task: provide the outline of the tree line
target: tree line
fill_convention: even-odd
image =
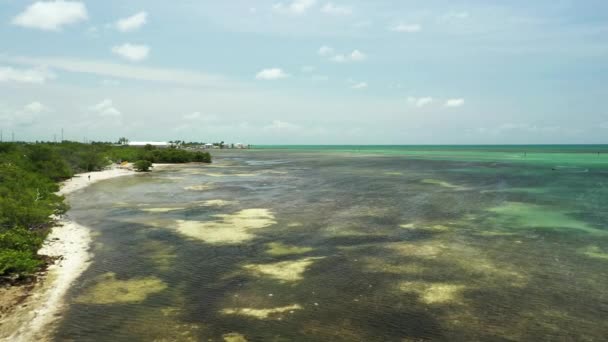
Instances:
[[[0,281],[12,280],[26,277],[36,272],[44,263],[43,257],[37,254],[47,234],[55,223],[53,215],[62,215],[68,208],[63,197],[55,194],[59,189],[58,182],[71,178],[76,173],[102,170],[110,164],[128,161],[141,165],[148,165],[152,163],[181,163],[196,162],[211,163],[210,153],[197,151],[188,151],[176,148],[158,149],[151,146],[141,148],[101,143],[85,144],[65,141],[61,143],[0,143]]]

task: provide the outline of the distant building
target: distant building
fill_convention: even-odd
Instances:
[[[137,147],[142,147],[142,148],[148,145],[150,145],[157,148],[167,148],[173,145],[167,142],[163,142],[143,141],[142,142],[136,141],[130,141],[132,142],[128,142],[128,146]]]

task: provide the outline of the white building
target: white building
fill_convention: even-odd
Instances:
[[[171,144],[167,142],[163,142],[145,141],[132,141],[128,143],[128,146],[139,147],[144,147],[148,145],[159,148],[167,148],[171,146]]]

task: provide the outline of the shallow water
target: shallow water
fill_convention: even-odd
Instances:
[[[69,293],[70,306],[54,337],[58,340],[273,341],[385,341],[456,340],[603,341],[608,334],[608,210],[608,155],[586,150],[526,150],[526,156],[514,150],[492,151],[485,149],[455,150],[429,149],[429,153],[407,149],[286,149],[216,152],[213,166],[187,165],[99,183],[71,196],[71,216],[95,231],[93,264]]]

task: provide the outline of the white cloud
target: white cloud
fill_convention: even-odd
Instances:
[[[0,108],[0,120],[2,120],[3,124],[10,126],[29,126],[34,125],[37,121],[38,117],[43,113],[50,112],[51,110],[50,108],[37,101],[34,101],[18,109],[4,108]]]
[[[335,53],[335,50],[332,48],[327,46],[323,46],[319,49],[318,53],[320,56],[329,58],[329,60],[337,63],[356,62],[360,62],[366,60],[367,58],[366,54],[358,50],[354,50],[349,54],[347,55]]]
[[[34,3],[29,6],[12,20],[12,23],[19,26],[44,30],[58,31],[65,25],[74,24],[88,19],[86,7],[83,2],[75,1],[69,1],[58,0],[54,1],[39,1]]]
[[[54,74],[49,71],[45,68],[29,69],[17,69],[10,67],[0,67],[0,82],[10,82],[25,83],[42,84],[46,82],[47,80],[55,78]]]
[[[147,13],[142,11],[135,14],[129,17],[118,20],[115,25],[118,30],[123,32],[127,32],[136,30],[140,28],[147,23]]]
[[[273,131],[282,132],[291,132],[299,130],[300,128],[299,126],[288,122],[278,120],[274,120],[270,125],[264,127],[264,129]]]
[[[39,102],[36,101],[24,106],[24,111],[34,114],[43,113],[41,112],[49,111],[49,108]]]
[[[117,46],[112,47],[112,52],[128,60],[136,62],[141,61],[147,58],[151,49],[145,45],[140,45],[125,43],[125,44]]]
[[[445,14],[440,17],[440,20],[444,21],[455,20],[461,20],[466,19],[469,17],[469,13],[465,11],[461,11],[463,12],[452,12]]]
[[[109,79],[104,79],[100,81],[100,84],[103,86],[109,86],[107,87],[115,86],[119,86],[121,82],[119,80]]]
[[[370,20],[362,20],[353,24],[353,27],[361,29],[365,28],[369,28],[373,26],[375,24]]]
[[[278,68],[272,68],[268,69],[264,69],[257,73],[256,75],[256,79],[261,80],[277,80],[289,77],[290,75],[284,72],[282,69]]]
[[[48,67],[69,72],[81,73],[97,75],[105,77],[121,79],[129,79],[143,81],[163,82],[188,86],[207,87],[219,87],[238,86],[233,82],[231,82],[220,76],[203,73],[195,70],[144,67],[140,66],[116,63],[110,63],[102,61],[67,58],[56,58],[48,57],[42,58],[20,57],[8,57],[0,54],[0,61],[4,61],[15,64],[28,65],[38,67],[42,70]],[[34,80],[40,79],[35,77]]]
[[[410,33],[414,33],[418,32],[422,30],[422,26],[418,24],[405,24],[401,23],[389,29],[392,31],[397,32]]]
[[[104,99],[103,101],[88,108],[91,110],[91,111],[101,116],[109,116],[114,117],[121,116],[122,113],[115,107],[112,100],[110,99]]]
[[[532,126],[528,124],[514,123],[507,123],[500,125],[497,129],[497,131],[514,130],[530,130],[534,131],[536,130],[536,126]]]
[[[85,36],[95,39],[100,37],[100,29],[95,26],[89,26],[84,33]]]
[[[325,75],[314,75],[309,78],[313,81],[318,82],[328,81],[329,79],[329,77]]]
[[[304,14],[316,4],[316,0],[295,0],[289,3],[282,3],[284,2],[277,3],[273,6],[273,10],[284,13],[297,14]]]
[[[574,128],[563,128],[559,126],[541,126],[525,123],[506,123],[491,129],[477,130],[482,133],[487,132],[491,134],[510,134],[515,131],[525,132],[530,133],[545,134],[550,133],[574,134],[578,134],[581,130]]]
[[[360,83],[356,83],[351,86],[352,89],[360,90],[365,89],[369,86],[368,85],[366,82],[358,82]]]
[[[330,56],[334,54],[334,49],[328,46],[323,46],[318,50],[318,54],[321,56],[326,57]]]
[[[459,99],[448,99],[445,104],[446,107],[460,107],[464,105],[465,104],[465,100],[461,98],[457,98]]]
[[[435,98],[428,96],[424,97],[407,97],[407,101],[409,105],[421,108],[435,103]],[[454,99],[450,99],[446,100],[444,106],[453,108],[462,106],[465,104],[465,100],[461,98],[456,98]]]
[[[348,61],[348,59],[345,55],[341,54],[337,54],[339,55],[335,55],[329,59],[332,61],[338,63],[344,63]]]
[[[340,16],[345,16],[350,15],[352,14],[352,10],[350,7],[340,6],[335,5],[331,2],[326,3],[321,9],[321,13],[322,12],[326,14]]]
[[[190,121],[214,121],[218,120],[218,119],[217,115],[211,114],[203,114],[199,112],[191,112],[193,113],[184,114],[183,119]]]
[[[199,112],[195,112],[187,114],[186,114],[182,117],[186,120],[197,120],[201,117],[201,113]]]
[[[351,54],[350,56],[350,60],[355,61],[364,61],[367,57],[366,55],[358,50],[354,50]]]
[[[429,105],[433,103],[434,101],[432,97],[423,97],[419,98],[413,97],[408,97],[407,100],[409,104],[420,108]]]
[[[305,73],[311,73],[315,71],[316,69],[316,67],[312,66],[302,66],[301,69],[302,72]]]

